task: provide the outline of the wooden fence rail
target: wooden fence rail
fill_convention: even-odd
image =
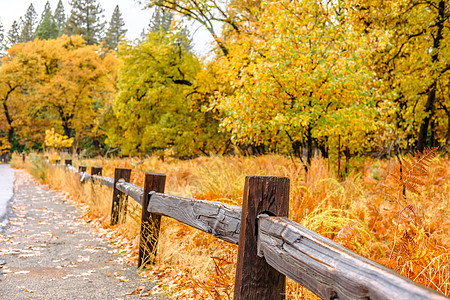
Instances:
[[[379,264],[361,256],[287,218],[289,207],[289,179],[281,177],[255,176],[247,176],[244,189],[243,207],[228,205],[222,203],[164,194],[165,174],[146,173],[144,188],[129,183],[131,170],[123,169],[115,169],[115,179],[101,176],[101,167],[91,168],[91,174],[86,174],[86,167],[75,168],[66,160],[66,169],[78,174],[82,182],[95,181],[114,189],[112,216],[115,224],[119,217],[120,209],[120,197],[129,196],[142,206],[141,234],[138,266],[154,263],[161,216],[167,216],[208,233],[222,240],[239,245],[234,299],[276,300],[285,298],[285,275],[313,292],[323,299],[450,299],[439,293],[419,284]]]

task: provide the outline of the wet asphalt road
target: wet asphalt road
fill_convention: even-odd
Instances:
[[[154,284],[140,279],[136,267],[122,264],[118,250],[113,248],[107,239],[99,236],[98,232],[87,226],[76,207],[70,204],[68,200],[63,194],[50,190],[44,186],[38,184],[23,170],[15,171],[14,195],[10,203],[10,212],[9,221],[0,235],[0,260],[5,261],[0,266],[0,299],[113,299],[160,299],[147,294]],[[0,176],[3,187],[10,189],[12,175],[9,168],[2,166]],[[10,194],[3,192],[5,199]],[[133,291],[141,291],[133,294]]]
[[[2,232],[2,228],[6,226],[8,221],[7,215],[8,207],[8,201],[12,198],[13,194],[14,180],[14,171],[10,168],[8,164],[0,164],[0,233]]]

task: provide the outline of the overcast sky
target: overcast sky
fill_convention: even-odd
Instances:
[[[142,30],[148,26],[152,13],[151,9],[144,9],[143,4],[139,4],[137,0],[98,0],[104,10],[104,20],[109,24],[113,12],[116,5],[118,5],[125,23],[127,31],[126,38],[130,40],[140,37]],[[32,3],[38,15],[39,20],[44,7],[47,0],[0,0],[0,19],[6,34],[14,20],[18,20],[22,16],[24,16],[28,7]],[[194,33],[194,51],[204,56],[210,48],[211,39],[207,33],[203,30],[197,30],[198,26],[194,26],[190,31]],[[70,14],[70,9],[69,0],[62,0],[66,13],[66,19]],[[59,0],[49,0],[53,13],[56,7]]]

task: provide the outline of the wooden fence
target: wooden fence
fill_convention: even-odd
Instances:
[[[323,299],[450,299],[435,291],[419,284],[377,263],[365,258],[318,234],[288,219],[289,201],[289,179],[284,177],[252,176],[246,177],[242,207],[224,204],[219,202],[201,200],[165,194],[164,190],[166,175],[154,173],[145,173],[144,188],[129,183],[131,169],[115,169],[114,179],[102,176],[102,167],[91,167],[91,174],[86,173],[86,166],[72,167],[72,160],[66,160],[66,169],[78,174],[83,182],[96,181],[113,189],[111,225],[124,221],[126,201],[129,196],[142,206],[141,234],[138,267],[154,263],[161,216],[170,217],[228,242],[239,245],[235,282],[234,299],[276,300],[285,298],[285,276],[291,278]]]

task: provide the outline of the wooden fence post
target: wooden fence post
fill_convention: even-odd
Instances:
[[[122,210],[126,209],[126,201],[123,193],[119,191],[116,187],[117,182],[122,179],[127,182],[131,181],[130,180],[131,174],[131,169],[115,168],[114,183],[114,187],[112,204],[111,215],[111,225],[115,225],[119,223],[120,214]]]
[[[85,172],[86,172],[87,168],[86,166],[80,165],[79,167],[79,171],[80,173]]]
[[[258,227],[257,220],[257,216],[262,213],[282,217],[287,217],[289,209],[289,178],[283,177],[255,176],[247,176],[245,182],[241,221],[237,263],[234,296],[235,300],[251,299],[258,300],[274,300],[285,299],[285,276],[270,266],[264,259],[257,256],[257,233]]]
[[[102,167],[91,167],[91,175],[100,175],[101,177],[102,173]]]
[[[65,161],[65,165],[68,166],[68,165],[72,165],[72,160],[70,159],[66,159]]]
[[[148,212],[147,209],[149,201],[149,193],[152,191],[163,193],[165,188],[166,174],[149,173],[145,174],[144,190],[142,208],[141,225],[139,249],[138,267],[142,267],[148,264],[153,264],[155,260],[160,227],[161,216]]]

